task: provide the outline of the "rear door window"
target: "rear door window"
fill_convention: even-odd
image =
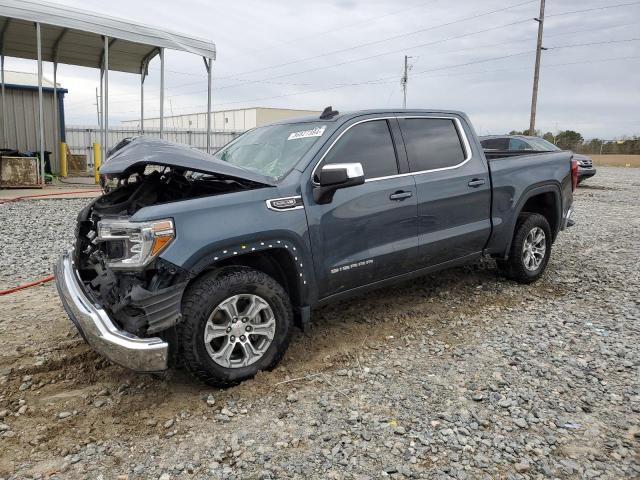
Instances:
[[[452,119],[421,118],[405,118],[399,120],[408,158],[409,165],[412,172],[437,169],[456,166],[465,160],[465,152],[455,124]]]
[[[324,159],[323,164],[342,163],[361,163],[366,179],[384,177],[398,174],[398,169],[395,150],[388,124],[386,120],[374,120],[357,124],[347,131],[330,150]]]

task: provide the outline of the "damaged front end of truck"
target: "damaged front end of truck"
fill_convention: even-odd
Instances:
[[[168,366],[168,341],[174,326],[180,321],[182,295],[191,273],[159,257],[162,252],[177,238],[172,217],[142,222],[134,221],[134,216],[139,210],[157,205],[272,186],[268,179],[243,168],[228,164],[199,151],[159,140],[140,137],[120,143],[101,169],[101,181],[105,194],[97,198],[79,213],[75,234],[76,240],[74,249],[63,256],[56,267],[57,285],[66,310],[86,340],[95,348],[115,362],[136,370],[148,371],[161,370]],[[131,351],[144,344],[145,340],[158,340],[153,345],[164,344],[163,359],[150,362],[133,360],[141,352]],[[109,344],[117,340],[107,337],[114,333],[132,344],[114,354]]]

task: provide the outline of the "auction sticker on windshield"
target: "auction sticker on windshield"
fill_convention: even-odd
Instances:
[[[326,128],[326,124],[320,127],[316,127],[312,129],[295,132],[293,132],[288,136],[288,140],[292,140],[305,138],[312,137],[321,137],[324,132]]]

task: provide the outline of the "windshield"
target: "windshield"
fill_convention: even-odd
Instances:
[[[279,180],[292,170],[301,158],[324,133],[327,125],[318,122],[273,125],[256,128],[247,132],[217,152],[214,157],[219,160],[254,171],[275,180]]]
[[[540,138],[528,138],[527,141],[533,146],[536,151],[557,151],[562,150],[552,143],[544,139]]]

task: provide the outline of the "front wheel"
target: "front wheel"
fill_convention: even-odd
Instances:
[[[272,369],[284,355],[290,340],[293,315],[289,298],[284,288],[271,277],[259,271],[248,269],[240,269],[223,273],[213,272],[195,281],[185,294],[183,301],[183,319],[178,328],[179,348],[188,370],[199,379],[213,386],[228,387],[252,377],[259,371]]]
[[[498,267],[505,276],[520,283],[532,283],[542,276],[549,261],[551,250],[551,230],[547,219],[539,214],[523,213],[519,219],[511,246],[509,259],[498,261]]]

